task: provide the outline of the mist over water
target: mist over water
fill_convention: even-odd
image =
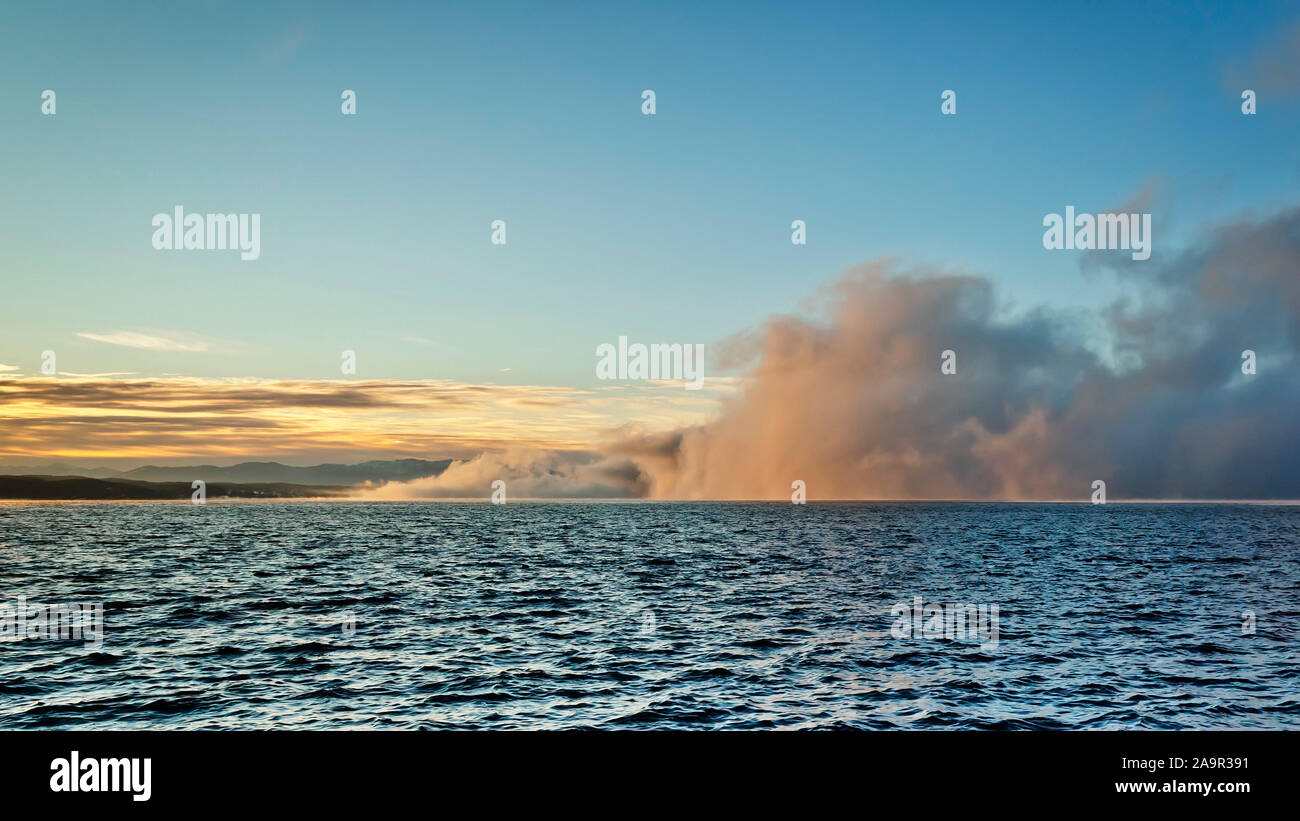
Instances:
[[[0,601],[104,602],[104,643],[98,650],[68,639],[0,642],[0,728],[946,728],[1300,728],[1300,508],[1284,506],[893,503],[511,503],[499,507],[482,503],[0,504]],[[893,637],[891,607],[923,601],[998,605],[1000,620],[996,649],[961,640]],[[1255,633],[1243,633],[1243,610],[1256,614]]]

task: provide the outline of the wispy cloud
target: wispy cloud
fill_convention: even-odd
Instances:
[[[167,336],[129,331],[115,331],[108,333],[77,332],[77,336],[102,343],[145,350],[191,352],[208,352],[211,347],[207,341],[186,335],[171,335]]]
[[[19,366],[0,363],[0,372],[14,372],[22,370]]]
[[[1292,96],[1300,94],[1300,20],[1280,30],[1245,60],[1230,64],[1224,74],[1227,85],[1234,91],[1251,88],[1266,96]]]
[[[308,39],[312,28],[311,22],[301,21],[292,25],[277,38],[268,42],[261,50],[260,55],[263,61],[272,63],[284,61],[293,57]]]
[[[67,377],[83,379],[104,379],[118,377],[134,376],[135,372],[128,371],[120,372],[83,373],[59,370],[58,375],[61,377]]]

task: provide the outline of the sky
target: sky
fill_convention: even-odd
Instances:
[[[333,454],[461,456],[492,442],[576,449],[628,428],[666,430],[713,420],[750,372],[711,355],[707,390],[689,395],[672,386],[609,384],[596,379],[594,349],[618,338],[727,347],[727,341],[804,307],[858,266],[880,260],[989,283],[989,323],[1024,321],[1040,310],[1095,317],[1142,285],[1078,254],[1044,250],[1042,217],[1070,206],[1093,213],[1138,205],[1154,214],[1153,270],[1183,270],[1183,255],[1222,225],[1285,211],[1300,189],[1299,7],[1270,3],[920,4],[802,3],[372,4],[24,4],[6,10],[0,32],[0,324],[0,370],[12,439],[0,436],[0,461],[178,461],[195,454],[308,461]],[[356,413],[324,435],[321,411],[294,411],[312,445],[250,435],[213,411],[169,439],[121,417],[110,426],[99,395],[34,394],[43,350],[55,350],[64,388],[79,381],[187,380],[199,386],[269,385],[289,395],[315,380],[420,384],[433,398],[393,419]],[[178,205],[194,211],[261,214],[261,258],[242,262],[237,253],[154,250],[151,218]],[[441,399],[450,393],[492,398],[453,419]],[[567,411],[526,401],[531,392],[563,394]],[[170,394],[151,413],[180,428]],[[1258,91],[1258,114],[1241,114],[1241,89]],[[341,90],[356,90],[356,116],[340,113]],[[342,350],[356,351],[357,374],[339,374]],[[57,114],[41,115],[42,90],[57,92]],[[807,222],[807,245],[789,242],[794,219]],[[941,92],[957,92],[957,114],[940,114]],[[490,224],[505,219],[508,243],[492,245]],[[656,91],[656,114],[642,114],[642,90]],[[1085,344],[1106,349],[1106,327]]]

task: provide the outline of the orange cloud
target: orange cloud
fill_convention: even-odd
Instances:
[[[655,385],[620,385],[585,389],[564,387],[479,385],[440,380],[325,381],[41,377],[0,379],[0,462],[15,464],[72,459],[91,462],[146,461],[161,464],[193,461],[258,459],[331,461],[419,455],[440,458],[467,458],[486,451],[522,446],[553,450],[582,450],[617,428],[633,423],[665,428],[701,420],[710,410],[709,402]]]

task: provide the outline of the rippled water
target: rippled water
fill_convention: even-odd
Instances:
[[[105,636],[97,651],[72,640],[30,639],[0,644],[0,728],[355,728],[759,728],[1271,728],[1300,726],[1300,507],[1230,505],[762,504],[559,503],[461,504],[262,503],[192,504],[0,504],[0,602],[104,602]],[[998,643],[892,636],[892,605],[920,595],[926,603],[998,604]],[[1246,610],[1255,612],[1255,633],[1242,633]]]

